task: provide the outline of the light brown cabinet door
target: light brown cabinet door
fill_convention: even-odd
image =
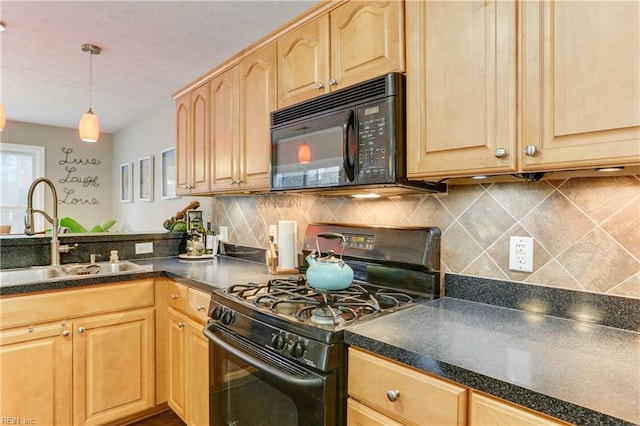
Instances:
[[[406,2],[407,32],[407,78],[407,158],[408,175],[413,178],[444,177],[511,172],[516,170],[516,4],[510,1],[426,2]]]
[[[523,170],[538,170],[605,166],[640,163],[640,31],[640,3],[636,1],[596,2],[533,1],[520,3],[522,28],[521,32],[522,132],[522,147],[535,147],[535,155],[521,154]]]
[[[186,360],[187,360],[186,373],[187,405],[187,424],[190,426],[209,426],[209,341],[203,334],[203,325],[190,320],[187,329]]]
[[[191,155],[192,167],[192,185],[191,194],[205,193],[209,192],[210,171],[211,159],[210,116],[210,84],[205,84],[191,92],[192,129],[193,127],[192,136],[193,140],[192,144],[193,154]]]
[[[214,163],[211,187],[212,192],[223,192],[230,189],[236,188],[236,182],[240,180],[238,166],[239,151],[238,147],[239,131],[239,72],[238,65],[214,78],[211,82],[212,144]]]
[[[329,70],[329,15],[324,15],[281,36],[277,41],[278,91],[278,107],[280,108],[306,100],[328,92]]]
[[[548,417],[542,414],[531,411],[519,406],[491,397],[475,392],[471,392],[470,405],[470,425],[477,426],[510,426],[514,425],[527,426],[550,426],[569,425],[559,420]]]
[[[155,399],[154,388],[154,311],[152,307],[77,319],[74,323],[73,367],[74,423],[78,425],[99,425],[143,411],[154,406]]]
[[[176,100],[176,141],[177,177],[176,194],[180,195],[201,194],[209,192],[209,184],[211,173],[210,100],[210,84],[206,83]]]
[[[168,322],[169,320],[168,333],[167,348],[169,355],[168,365],[169,373],[169,387],[168,404],[171,409],[186,422],[186,407],[187,403],[186,388],[186,348],[188,335],[187,330],[188,319],[183,315],[169,308]]]
[[[71,331],[73,324],[59,322],[4,330],[0,334],[0,403],[2,419],[17,419],[13,424],[26,424],[28,420],[39,425],[72,425],[72,336]]]
[[[181,195],[189,194],[191,181],[189,174],[191,161],[190,156],[191,149],[190,146],[191,141],[190,134],[190,121],[189,117],[190,103],[190,93],[176,99],[176,190],[176,194]]]
[[[277,93],[276,48],[275,44],[270,44],[257,50],[240,62],[240,115],[241,127],[239,143],[239,170],[240,178],[239,188],[245,190],[269,190],[269,178],[271,144],[270,133],[270,113],[277,108]]]
[[[393,71],[405,71],[404,52],[404,1],[350,1],[330,12],[330,24],[331,50],[330,57],[331,69],[329,83],[331,90],[343,88]]]

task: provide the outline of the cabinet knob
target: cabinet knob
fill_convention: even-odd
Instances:
[[[323,90],[325,87],[323,83],[321,82],[317,82],[316,84],[316,88],[319,90]]]
[[[176,294],[171,294],[171,299],[174,300],[178,299],[178,295]]]
[[[185,323],[181,322],[180,322],[177,324],[179,328],[183,328],[185,325]]]
[[[538,151],[537,147],[535,145],[531,144],[525,147],[525,154],[528,156],[532,157],[536,155]]]
[[[187,185],[189,184],[185,185],[185,190],[189,190],[192,189],[191,185]]]
[[[78,328],[78,333],[83,333],[85,332],[85,328],[81,326],[79,327]]]
[[[198,311],[201,311],[205,309],[205,307],[201,305],[198,304],[196,307],[197,312]]]
[[[331,78],[329,82],[329,83],[331,86],[335,86],[339,83],[338,82],[335,78]]]
[[[506,157],[507,153],[506,149],[502,148],[497,148],[495,152],[495,157],[498,158],[502,158]]]
[[[392,402],[394,402],[398,400],[400,396],[400,391],[398,390],[388,390],[386,394],[388,400]]]
[[[69,336],[70,333],[69,330],[65,330],[62,332],[62,336]]]

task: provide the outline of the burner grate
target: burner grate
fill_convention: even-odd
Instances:
[[[412,297],[403,293],[382,289],[370,291],[361,284],[353,283],[348,289],[333,291],[311,288],[304,278],[290,277],[274,279],[265,284],[248,283],[231,286],[227,292],[237,297],[251,302],[257,307],[281,314],[290,316],[300,321],[321,326],[340,326],[352,323],[361,318],[387,310],[391,310],[412,302]]]

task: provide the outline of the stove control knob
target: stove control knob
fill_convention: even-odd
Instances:
[[[291,350],[291,355],[295,358],[299,358],[304,354],[306,347],[304,340],[298,340],[292,345]]]
[[[281,332],[279,333],[274,335],[271,340],[272,346],[275,350],[280,351],[285,348],[286,342],[286,334],[285,332]]]
[[[234,312],[230,310],[226,310],[222,315],[221,322],[225,325],[229,326],[230,325],[234,322],[235,318]]]
[[[222,318],[223,311],[222,307],[218,306],[212,310],[212,318],[215,320],[220,320],[221,316]]]

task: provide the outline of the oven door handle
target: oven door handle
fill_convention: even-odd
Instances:
[[[299,377],[283,371],[258,358],[252,356],[216,334],[210,329],[216,326],[211,324],[204,329],[205,336],[211,340],[215,344],[245,362],[260,370],[265,371],[290,385],[300,386],[304,388],[311,389],[322,388],[324,383],[323,378],[315,375],[310,377]]]

